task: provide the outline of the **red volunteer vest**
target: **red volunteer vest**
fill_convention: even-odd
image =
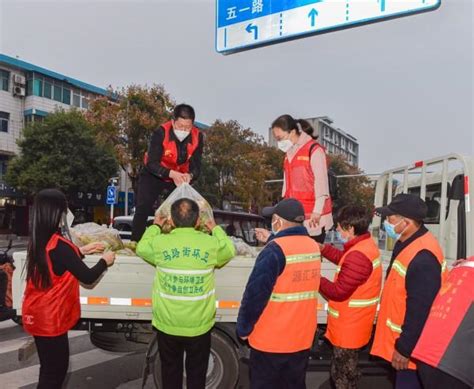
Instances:
[[[277,238],[273,241],[280,246],[286,258],[286,263],[282,274],[278,277],[269,301],[249,337],[249,342],[252,347],[260,351],[276,353],[291,353],[310,349],[316,332],[317,324],[317,298],[320,280],[321,257],[318,244],[308,236],[289,236],[287,237]]]
[[[424,362],[462,380],[471,386],[474,382],[472,370],[472,361],[474,361],[474,348],[473,337],[474,323],[468,318],[472,316],[474,298],[474,256],[470,260],[452,269],[449,274],[448,279],[439,292],[434,302],[420,338],[412,354],[413,358]]]
[[[189,163],[190,159],[198,147],[199,143],[199,129],[193,126],[190,136],[191,136],[191,142],[187,146],[187,158],[185,162],[181,164],[178,164],[178,152],[176,142],[170,139],[170,132],[173,131],[172,122],[168,121],[161,126],[164,132],[163,147],[163,153],[160,164],[164,167],[168,169],[177,171],[181,173],[189,173]],[[148,153],[145,153],[144,160],[145,166],[148,162]],[[171,179],[167,179],[164,181],[172,181]]]
[[[315,179],[313,171],[310,162],[310,154],[319,148],[325,150],[320,144],[313,140],[309,140],[303,147],[301,147],[290,162],[287,156],[285,157],[284,166],[286,190],[283,198],[294,198],[300,201],[304,208],[307,220],[313,211],[315,203],[314,183]],[[332,201],[330,197],[326,199],[321,215],[332,214]],[[312,145],[313,149],[311,150]]]
[[[72,247],[79,257],[80,253],[78,248],[69,241],[65,239],[58,234],[54,234],[51,238],[46,247],[46,258],[52,283],[51,287],[47,289],[40,289],[36,288],[31,280],[28,280],[24,296],[22,308],[22,317],[24,330],[35,336],[44,336],[51,337],[61,335],[68,331],[76,324],[80,317],[79,281],[67,270],[62,276],[57,276],[53,271],[50,256],[50,252],[56,248],[59,240],[63,241]]]
[[[328,307],[327,328],[326,336],[331,343],[335,346],[348,349],[358,349],[368,344],[372,333],[378,303],[381,289],[382,279],[382,269],[379,250],[372,237],[359,242],[349,249],[344,255],[339,263],[338,270],[335,276],[334,283],[337,280],[339,271],[343,264],[345,259],[350,252],[355,251],[361,252],[371,260],[373,268],[371,275],[366,282],[358,287],[349,299],[341,302],[329,301]]]
[[[406,297],[405,278],[408,267],[415,256],[422,250],[428,250],[435,256],[441,265],[442,269],[442,286],[447,274],[446,264],[442,250],[432,232],[428,232],[414,241],[401,251],[394,261],[391,268],[383,289],[373,345],[370,353],[391,362],[395,347],[395,343],[401,334],[406,312]],[[408,368],[415,370],[416,368],[414,361],[410,360]]]

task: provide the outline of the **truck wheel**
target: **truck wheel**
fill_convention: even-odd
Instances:
[[[232,389],[236,387],[239,377],[239,359],[234,345],[232,341],[218,331],[213,330],[211,334],[211,354],[209,359],[209,363],[206,380],[206,389]],[[156,388],[162,388],[161,383],[161,361],[160,363],[159,352],[152,367],[152,372]],[[184,387],[186,387],[186,375],[184,371]]]
[[[90,335],[91,343],[95,346],[104,350],[114,352],[125,352],[146,351],[148,345],[127,340],[124,333],[114,332],[91,332]]]

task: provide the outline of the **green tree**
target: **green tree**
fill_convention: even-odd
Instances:
[[[98,142],[113,148],[118,162],[123,169],[128,172],[135,194],[137,189],[137,180],[139,172],[143,164],[143,158],[148,146],[151,135],[159,126],[171,118],[171,113],[175,105],[169,95],[161,85],[146,86],[133,85],[111,92],[113,100],[106,97],[100,97],[91,102],[86,117],[95,130]]]
[[[26,193],[32,194],[44,188],[53,187],[68,192],[82,190],[95,190],[105,188],[110,177],[116,174],[118,166],[111,149],[97,144],[95,140],[95,134],[81,112],[73,110],[71,111],[58,111],[47,116],[43,121],[30,124],[24,130],[22,138],[18,142],[20,154],[12,159],[7,170],[6,180],[9,184]]]
[[[340,177],[337,181],[338,197],[334,201],[334,211],[336,211],[345,205],[359,205],[370,209],[373,208],[375,190],[368,177],[363,175],[364,173],[362,170],[347,163],[344,157],[340,155],[329,155],[329,165],[337,176],[354,175],[361,175],[357,177]]]
[[[248,209],[255,209],[271,202],[274,195],[274,189],[265,185],[265,180],[280,178],[281,174],[281,160],[276,150],[267,146],[264,142],[263,138],[249,129],[245,129],[236,121],[229,121],[225,122],[218,120],[205,132],[205,142],[202,166],[202,173],[198,182],[197,187],[215,206],[222,207],[225,200],[240,202]]]

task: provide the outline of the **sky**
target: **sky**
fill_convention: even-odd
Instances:
[[[328,115],[336,126],[356,137],[360,145],[360,166],[368,173],[379,173],[386,169],[453,152],[474,155],[473,0],[443,0],[440,8],[436,11],[305,38],[225,56],[215,51],[215,0],[149,0],[145,1],[119,0],[74,0],[46,1],[0,0],[0,52],[102,87],[120,87],[132,84],[162,84],[177,102],[187,102],[195,107],[198,121],[211,124],[215,119],[234,120],[267,137],[269,124],[279,115],[288,113],[297,118]]]

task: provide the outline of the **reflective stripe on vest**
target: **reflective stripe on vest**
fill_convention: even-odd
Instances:
[[[288,293],[272,293],[270,299],[271,301],[276,302],[293,302],[311,299],[317,299],[318,296],[318,292],[312,291],[308,291],[310,292]]]
[[[315,261],[320,261],[321,259],[321,254],[308,254],[304,255],[291,255],[287,257],[286,258],[286,263],[292,264],[295,263],[299,263]]]
[[[184,275],[182,276],[190,275],[203,274],[207,274],[211,273],[215,270],[214,269],[192,270],[186,270],[174,269],[159,267],[157,267],[158,270],[164,273],[173,274]]]
[[[389,318],[386,320],[386,324],[391,330],[400,334],[402,331],[401,325],[394,324]]]
[[[214,289],[209,292],[205,294],[197,296],[181,296],[166,294],[162,292],[159,293],[161,297],[170,300],[191,301],[195,301],[204,300],[214,295],[215,293],[215,289]]]

